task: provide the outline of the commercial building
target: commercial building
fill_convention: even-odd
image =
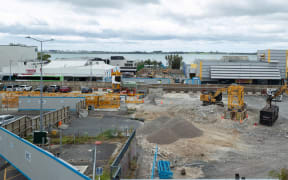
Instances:
[[[37,57],[37,47],[35,46],[16,45],[15,45],[0,45],[0,67],[7,66],[13,63],[35,60]]]
[[[109,65],[102,61],[94,61],[90,59],[62,59],[60,60],[54,60],[49,63],[43,64],[43,80],[46,81],[104,81],[107,79],[111,78],[111,72],[114,71],[119,70],[119,67]],[[10,74],[12,75],[11,79],[18,81],[40,81],[40,65],[39,61],[34,61],[32,62],[19,62],[13,65],[12,67],[8,66],[3,67],[0,75],[3,81],[9,80]]]
[[[196,60],[194,64],[183,64],[183,70],[186,78],[190,79],[194,77],[200,78],[202,84],[205,83],[214,83],[229,84],[233,83],[254,84],[269,84],[273,85],[282,84],[287,80],[287,51],[283,50],[258,50],[257,53],[257,61],[252,61],[247,58],[249,57],[241,56],[230,56],[224,57],[219,60],[204,60],[200,59]]]
[[[119,66],[120,68],[120,72],[125,75],[126,74],[135,75],[136,73],[137,68],[136,63],[135,61],[131,60],[127,60],[123,57],[125,56],[111,56],[110,59],[110,64],[114,66]]]

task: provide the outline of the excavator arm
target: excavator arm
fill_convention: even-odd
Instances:
[[[228,91],[227,90],[227,88],[221,88],[217,89],[217,90],[213,96],[213,98],[217,97],[220,93]]]
[[[274,93],[276,94],[272,95],[269,95],[266,100],[267,104],[271,107],[272,100],[285,92],[286,93],[288,94],[288,88],[286,84],[282,86]]]

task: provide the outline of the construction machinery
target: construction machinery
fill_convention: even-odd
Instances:
[[[203,90],[201,93],[200,97],[200,101],[202,101],[204,106],[208,105],[215,104],[219,105],[224,106],[223,102],[222,101],[222,92],[227,92],[227,88],[220,88],[216,90]]]
[[[112,72],[112,89],[114,93],[118,93],[125,94],[129,96],[134,96],[136,94],[137,84],[136,82],[130,81],[122,81],[122,79],[121,72],[118,71]]]
[[[202,94],[200,95],[200,99],[203,103],[203,105],[217,104],[218,105],[224,106],[223,102],[222,101],[222,94],[223,92],[227,92],[228,98],[228,106],[227,110],[224,111],[224,117],[225,119],[229,119],[236,120],[242,122],[247,116],[247,111],[246,106],[244,102],[244,87],[239,85],[231,85],[227,88],[220,88],[215,91],[215,90],[206,91],[202,91]]]
[[[121,71],[120,73],[117,69],[115,72],[114,70],[111,74],[112,78],[112,86],[113,92],[120,92],[121,88],[121,79],[122,81]]]
[[[283,94],[285,91],[288,95],[288,91],[287,84],[285,84],[275,91],[274,94],[268,95],[267,99],[266,100],[266,106],[262,109],[260,111],[260,121],[259,123],[263,125],[272,126],[274,123],[278,118],[279,111],[279,107],[276,105],[272,105],[272,100]]]

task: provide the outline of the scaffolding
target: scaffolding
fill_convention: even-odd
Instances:
[[[232,120],[239,121],[240,123],[247,118],[247,111],[246,106],[244,102],[244,87],[239,85],[232,85],[227,88],[228,95],[228,108],[226,112],[224,112],[225,117]]]

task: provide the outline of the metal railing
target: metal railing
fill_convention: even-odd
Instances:
[[[39,127],[40,121],[40,117],[38,116],[31,118],[27,116],[23,116],[2,126],[4,127],[4,128],[15,134],[19,136],[24,137],[30,134],[35,130],[39,130],[40,126]],[[68,111],[69,113],[69,107],[63,107],[63,108],[43,114],[43,127],[44,129],[49,127],[50,126],[57,125],[57,127],[60,121],[66,122],[69,120],[69,116]]]
[[[112,180],[117,179],[119,179],[121,174],[121,166],[119,165],[123,157],[127,151],[131,143],[135,136],[136,132],[136,130],[134,130],[130,136],[126,141],[120,152],[117,156],[113,162],[110,167],[110,176]]]

